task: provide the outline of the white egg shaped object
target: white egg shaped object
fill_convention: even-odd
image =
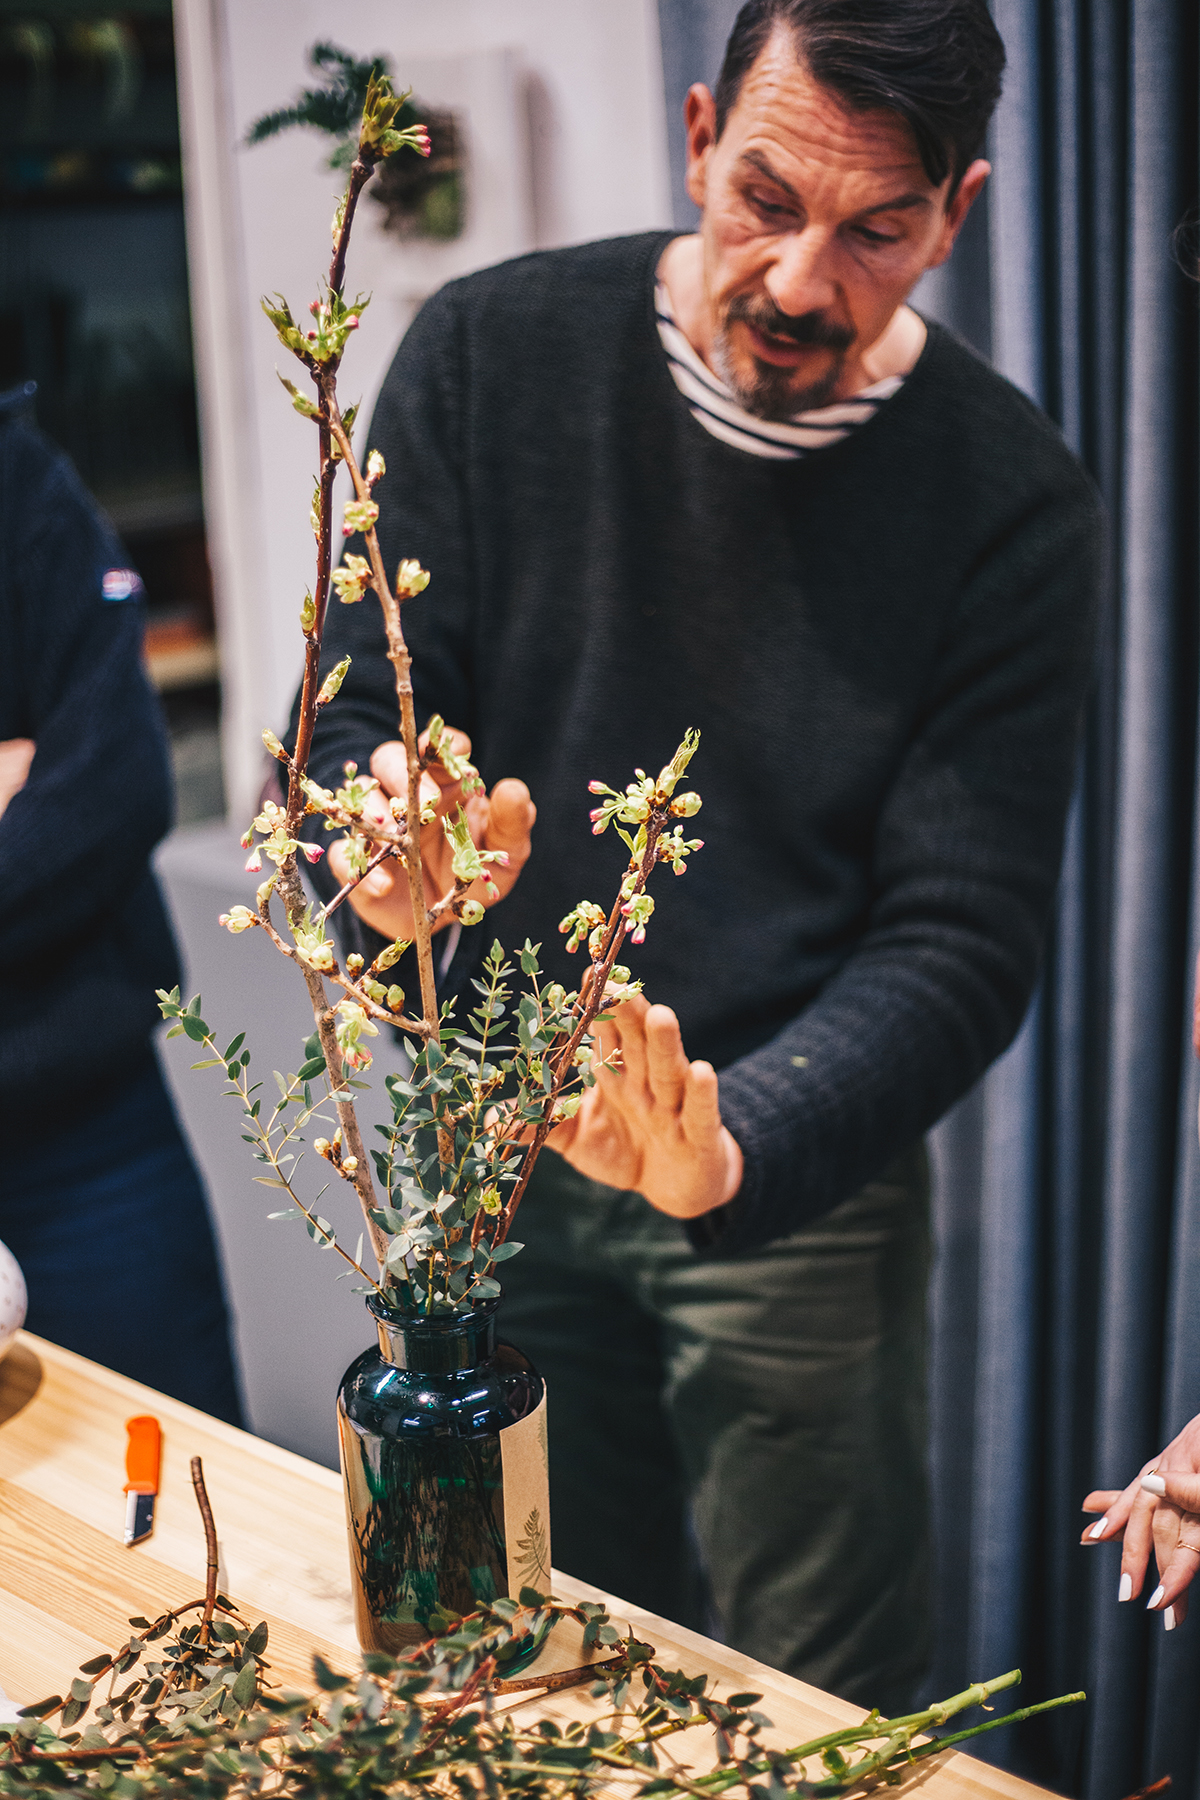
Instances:
[[[0,1359],[6,1354],[25,1318],[27,1306],[27,1289],[21,1269],[13,1253],[0,1241]]]

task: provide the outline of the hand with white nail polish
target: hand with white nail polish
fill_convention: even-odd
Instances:
[[[1104,1515],[1083,1532],[1083,1544],[1122,1540],[1122,1556],[1118,1598],[1122,1603],[1141,1594],[1152,1548],[1160,1581],[1147,1602],[1148,1611],[1161,1611],[1166,1631],[1182,1624],[1187,1614],[1189,1585],[1200,1570],[1200,1414],[1189,1423],[1158,1457],[1151,1459],[1124,1491],[1098,1490],[1086,1496],[1083,1511]]]

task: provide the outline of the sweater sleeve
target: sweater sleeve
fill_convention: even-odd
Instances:
[[[136,597],[104,598],[104,572],[121,568],[127,559],[67,462],[24,426],[5,433],[6,493],[25,496],[11,521],[5,581],[22,662],[23,734],[37,745],[28,780],[0,815],[0,959],[10,967],[70,954],[145,878],[148,855],[171,824],[171,783],[166,742],[157,702],[141,663],[143,608]]]
[[[854,949],[810,1005],[772,1039],[720,1073],[721,1115],[745,1154],[745,1178],[737,1197],[689,1228],[695,1247],[725,1254],[782,1236],[836,1205],[910,1146],[962,1096],[1016,1035],[1036,982],[1043,933],[1056,885],[1083,705],[1090,677],[1103,531],[1097,498],[1081,474],[1070,492],[1042,500],[979,560],[942,647],[924,713],[883,806],[875,835],[871,907],[866,929]]]

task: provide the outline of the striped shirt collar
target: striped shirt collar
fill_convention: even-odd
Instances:
[[[698,422],[713,436],[737,448],[771,460],[795,460],[840,441],[874,417],[880,406],[903,386],[904,376],[889,376],[844,401],[815,410],[798,413],[791,420],[776,422],[759,418],[743,408],[732,391],[707,367],[676,323],[665,283],[656,282],[655,299],[657,328],[675,384]]]

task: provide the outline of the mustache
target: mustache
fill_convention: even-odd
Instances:
[[[795,316],[785,314],[772,304],[749,296],[735,296],[728,306],[727,323],[742,321],[769,335],[790,339],[802,346],[827,348],[839,352],[848,351],[856,338],[851,328],[829,321],[818,311]]]

